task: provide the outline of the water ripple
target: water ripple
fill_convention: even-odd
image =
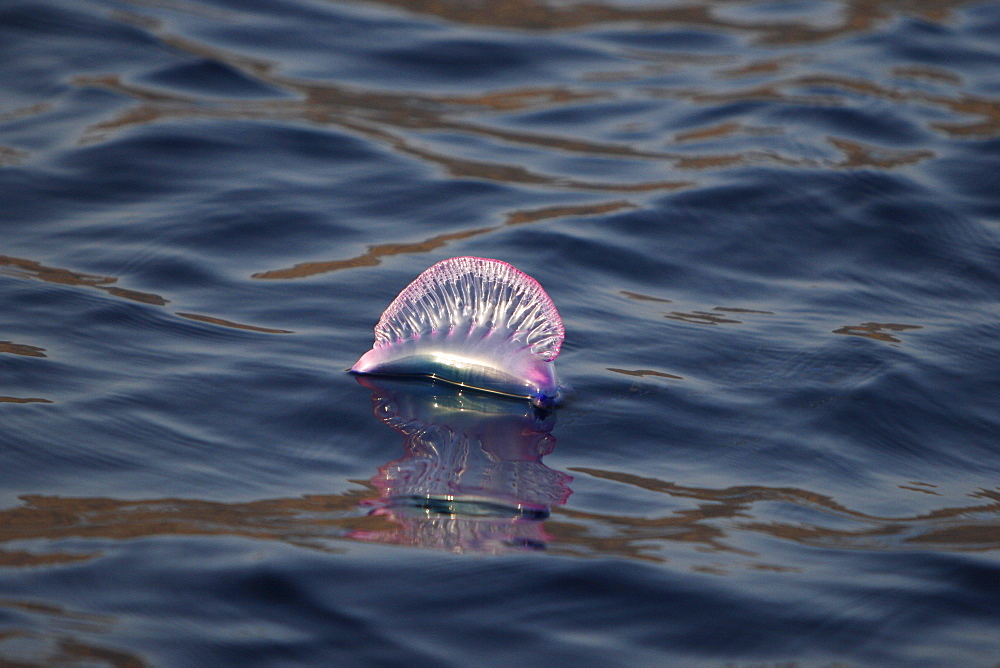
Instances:
[[[997,6],[979,1],[544,2],[537,0],[230,3],[213,0],[14,0],[0,7],[0,214],[4,244],[0,264],[0,585],[0,662],[194,665],[404,663],[546,663],[684,665],[743,663],[980,665],[996,654],[997,476],[1000,241],[1000,104]],[[554,416],[492,406],[481,397],[361,387],[343,371],[371,344],[372,326],[399,289],[434,262],[461,254],[507,259],[545,284],[567,327],[558,372],[575,389]]]

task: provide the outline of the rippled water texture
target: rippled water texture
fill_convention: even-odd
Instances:
[[[1000,652],[1000,4],[956,0],[648,1],[5,0],[0,18],[0,663],[23,665],[761,665],[992,665]],[[372,343],[372,328],[393,297],[430,264],[459,254],[500,258],[539,279],[567,324],[558,375],[575,390],[556,412],[425,383],[361,380],[344,372]]]

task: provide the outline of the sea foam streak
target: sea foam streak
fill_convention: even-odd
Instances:
[[[553,364],[564,338],[564,327],[553,302],[537,281],[505,262],[477,257],[457,257],[437,263],[418,276],[387,308],[376,326],[374,346],[351,369],[352,373],[426,376],[481,390],[528,398],[538,405],[552,405],[559,399],[560,391]]]

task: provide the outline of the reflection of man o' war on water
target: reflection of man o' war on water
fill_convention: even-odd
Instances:
[[[549,539],[543,528],[552,506],[563,505],[571,492],[568,485],[572,477],[543,465],[542,458],[553,450],[555,413],[507,397],[466,391],[453,385],[364,375],[358,381],[373,390],[372,398],[375,415],[406,438],[404,456],[382,466],[372,482],[381,497],[365,502],[393,525],[392,531],[352,531],[351,538],[369,541],[438,548],[452,551],[503,552],[512,550],[544,548]]]
[[[538,282],[505,262],[475,257],[457,257],[437,263],[425,271],[397,296],[383,314],[376,327],[374,347],[351,368],[353,373],[404,376],[426,376],[461,386],[530,399],[538,405],[550,406],[560,399],[560,387],[556,378],[553,361],[558,355],[565,334],[562,321],[552,301]]]

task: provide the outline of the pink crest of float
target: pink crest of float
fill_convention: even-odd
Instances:
[[[375,329],[375,346],[394,343],[445,328],[456,328],[474,323],[480,325],[523,332],[532,352],[549,361],[558,356],[564,336],[564,326],[552,300],[536,280],[504,261],[474,257],[456,257],[436,264],[426,270],[396,297],[383,314]]]
[[[422,273],[400,293],[384,312],[375,328],[375,346],[353,366],[352,372],[430,376],[458,384],[546,401],[558,394],[552,361],[558,356],[565,334],[563,323],[551,299],[537,281],[506,262],[476,257],[457,257],[437,263]]]

